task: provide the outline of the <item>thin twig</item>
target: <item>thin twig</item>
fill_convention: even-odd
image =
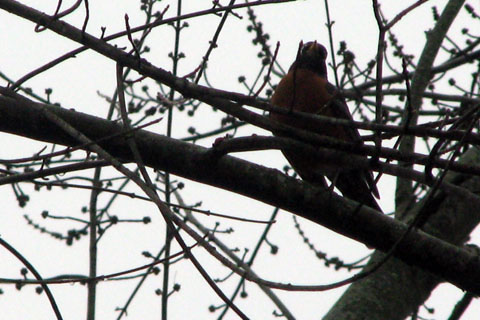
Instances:
[[[329,35],[330,52],[331,52],[332,65],[334,73],[335,79],[335,83],[337,88],[340,88],[340,85],[338,77],[336,61],[335,56],[334,44],[333,35],[332,28],[333,30],[333,25],[335,22],[330,20],[330,16],[329,9],[328,0],[324,0],[325,11],[326,13],[327,22],[326,24]]]
[[[176,21],[185,20],[226,11],[261,5],[282,3],[296,1],[298,0],[262,0],[253,2],[238,4],[232,6],[218,7],[177,16],[172,18],[157,20],[151,23],[148,23],[138,27],[133,28],[130,30],[132,34],[138,32],[154,28],[166,24],[172,23]],[[29,73],[18,80],[11,86],[12,89],[16,89],[28,80],[41,73],[53,67],[70,58],[74,57],[78,54],[89,49],[89,46],[83,46],[65,54],[60,57]],[[121,31],[123,32],[116,33],[106,37],[101,37],[102,40],[107,42],[127,35],[127,31]],[[84,0],[78,0],[78,5]]]
[[[218,39],[221,32],[228,16],[231,11],[232,10],[228,10],[223,13],[223,14],[222,18],[216,30],[208,48],[206,53],[202,59],[199,70],[196,77],[194,81],[196,83],[198,83],[202,76],[203,72],[207,66],[207,63],[209,59],[209,57],[214,48],[216,48]],[[231,0],[227,7],[232,7],[234,4],[236,0]]]
[[[140,53],[132,37],[131,30],[129,23],[129,17],[126,13],[124,17],[126,30],[127,34],[127,37],[129,41],[132,46],[132,51],[134,51],[136,55],[136,56],[139,60],[141,58]]]
[[[23,263],[28,270],[33,274],[38,281],[42,281],[43,280],[41,276],[30,262],[20,253],[13,247],[0,237],[0,244],[11,253],[19,260]],[[40,283],[41,287],[45,292],[54,312],[57,319],[62,320],[63,319],[52,293],[46,283]]]
[[[263,83],[261,86],[253,96],[255,97],[259,97],[258,96],[264,88],[270,79],[270,75],[278,53],[280,45],[280,42],[277,42],[275,51],[269,66],[269,68],[267,72],[267,74]]]

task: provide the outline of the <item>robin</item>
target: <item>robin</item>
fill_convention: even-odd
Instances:
[[[326,64],[327,50],[315,41],[301,44],[296,59],[278,85],[271,99],[273,105],[297,111],[348,120],[353,119],[348,107],[336,88],[328,82]],[[382,212],[382,211],[374,197],[379,198],[379,194],[371,172],[357,169],[342,169],[326,165],[305,154],[298,154],[283,150],[283,154],[302,179],[312,184],[326,186],[325,176],[341,191],[344,196]],[[271,112],[270,118],[281,123],[345,141],[362,144],[363,142],[357,129],[333,124],[324,124],[320,125],[289,116]]]

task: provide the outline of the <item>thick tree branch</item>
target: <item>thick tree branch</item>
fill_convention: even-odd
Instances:
[[[325,317],[324,320],[359,319],[396,319],[400,320],[404,319],[417,310],[425,301],[434,289],[443,279],[432,275],[402,262],[397,259],[392,259],[379,271],[364,281],[353,284],[338,301]],[[424,227],[427,232],[452,243],[459,245],[467,241],[469,233],[479,224],[480,215],[472,213],[471,207],[466,203],[453,196],[446,197],[442,192],[435,196],[433,201],[429,202],[427,210],[431,213],[429,221]],[[426,45],[419,60],[418,67],[413,77],[411,101],[415,111],[419,111],[421,107],[426,88],[435,72],[440,70],[432,67],[441,44],[450,26],[465,1],[462,0],[449,1],[433,31],[429,33]],[[396,200],[398,212],[403,211],[412,196],[412,188],[411,181],[404,179],[399,179],[397,183]],[[480,183],[479,177],[468,177],[455,173],[449,173],[446,178],[471,190],[478,190]],[[404,152],[413,151],[415,146],[415,136],[406,136],[403,141],[400,150]],[[464,155],[462,162],[479,163],[479,151],[471,148],[468,153]],[[424,204],[422,200],[405,215],[405,219],[413,219]],[[372,258],[369,264],[373,264],[381,258],[383,254],[377,251]],[[409,120],[411,124],[416,125],[418,113]],[[381,301],[386,297],[390,298],[388,304],[376,302]]]
[[[82,31],[62,21],[53,20],[48,16],[38,11],[11,0],[0,0],[0,7],[8,11],[23,17],[36,23],[48,26],[48,28],[76,42],[82,43],[101,54],[135,70],[144,75],[161,82],[167,85],[186,96],[202,101],[236,117],[268,130],[275,128],[267,120],[260,116],[243,108],[240,105],[230,102],[232,93],[197,85],[184,79],[173,76],[171,73],[156,67],[144,60],[139,60],[135,57],[128,54],[102,40],[82,32]],[[296,135],[292,136],[303,138],[307,141],[318,143],[322,141],[327,141],[332,140],[327,137],[323,138],[313,137],[307,134]],[[401,153],[395,151],[385,155],[389,158],[408,162],[412,159],[396,158],[396,155],[402,157]],[[477,136],[471,135],[472,140],[478,140]],[[245,100],[252,101],[252,98],[245,96]],[[460,132],[456,132],[457,136],[463,134]],[[451,166],[452,170],[455,170],[455,166]],[[275,130],[279,131],[277,126]],[[338,142],[332,142],[338,145]],[[241,104],[241,100],[237,100]],[[363,147],[368,149],[368,146]]]
[[[423,98],[423,94],[433,76],[432,71],[432,67],[438,52],[446,35],[462,6],[465,0],[450,0],[447,4],[442,13],[433,30],[427,34],[427,41],[418,63],[417,68],[412,80],[411,87],[411,105],[414,112],[409,116],[404,118],[404,123],[411,125],[416,125],[418,118],[417,111],[421,109]],[[403,211],[406,207],[410,200],[413,194],[413,189],[411,181],[403,179],[398,179],[396,189],[395,200],[398,211]],[[415,148],[415,137],[411,136],[405,136],[401,142],[399,148],[400,152],[412,152]],[[407,163],[406,166],[412,166]]]
[[[315,188],[303,182],[284,175],[276,170],[270,169],[229,156],[215,158],[207,149],[144,131],[138,131],[135,135],[137,145],[146,165],[156,169],[168,171],[179,176],[235,192],[294,213],[346,236],[386,252],[406,230],[406,225],[364,206],[359,209],[358,204],[319,188]],[[75,145],[79,143],[53,125],[44,115],[43,108],[47,108],[91,139],[97,141],[106,136],[117,134],[124,129],[121,125],[95,117],[65,109],[34,103],[26,99],[15,99],[0,96],[0,130],[38,140],[67,145]],[[407,263],[416,265],[438,275],[462,288],[480,294],[480,260],[476,254],[449,244],[420,231],[412,231],[398,247],[395,256]],[[111,154],[126,161],[132,161],[132,155],[124,138],[119,138],[98,143]]]
[[[361,319],[383,319],[402,320],[419,308],[425,301],[433,290],[443,279],[407,264],[397,259],[392,259],[378,271],[363,281],[355,283],[349,288],[325,317],[324,320]],[[428,209],[434,213],[423,229],[427,232],[456,245],[460,245],[468,241],[468,236],[480,221],[480,213],[472,211],[470,205],[454,196],[447,197],[441,192],[434,199]],[[456,183],[467,189],[474,191],[480,189],[480,178],[468,176],[456,173],[449,173],[446,178],[447,181]],[[480,159],[480,152],[473,148],[462,157],[461,162],[466,163],[478,163]],[[382,253],[376,252],[372,258],[369,265],[381,259]],[[381,301],[385,296],[389,297],[389,304],[378,304],[377,301]],[[414,215],[423,202],[420,202],[408,215]]]

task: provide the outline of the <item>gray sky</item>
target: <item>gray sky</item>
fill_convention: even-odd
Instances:
[[[0,196],[4,208],[0,212],[0,235],[29,259],[45,277],[61,274],[86,274],[88,270],[88,245],[86,237],[67,249],[64,244],[34,230],[25,224],[24,214],[54,230],[64,230],[77,225],[73,222],[42,220],[40,214],[45,208],[53,214],[82,216],[80,209],[88,203],[88,192],[76,191],[33,192],[31,186],[23,183],[31,198],[26,208],[18,208],[10,186],[2,186]],[[64,107],[103,117],[107,114],[108,105],[98,92],[111,96],[115,87],[115,64],[96,53],[87,52],[29,81],[26,85],[42,96],[46,87],[53,89],[52,102],[61,102]],[[140,253],[145,250],[156,253],[164,240],[164,224],[152,205],[136,200],[122,199],[109,212],[122,217],[135,217],[151,216],[154,222],[150,225],[124,224],[116,227],[101,240],[99,252],[99,274],[111,273],[149,263]],[[346,278],[350,274],[328,270],[304,245],[293,226],[291,214],[282,211],[268,239],[280,247],[279,254],[272,256],[265,245],[254,266],[259,275],[269,280],[302,284],[326,284]],[[79,46],[49,31],[34,33],[34,24],[0,10],[0,71],[14,79]],[[310,0],[278,5],[270,5],[254,8],[273,44],[280,40],[279,61],[285,70],[293,60],[300,40],[329,43],[323,2]],[[260,48],[251,46],[252,34],[245,32],[248,21],[245,9],[241,10],[242,20],[230,16],[210,59],[208,77],[216,88],[246,93],[237,81],[238,75],[245,75],[251,84],[260,66],[256,54]],[[358,64],[366,64],[376,53],[378,33],[370,1],[341,0],[330,2],[331,17],[335,22],[333,30],[335,44],[344,39],[356,55]],[[171,319],[194,319],[217,318],[206,310],[210,304],[219,305],[221,301],[201,278],[188,260],[173,265],[171,280],[182,285],[181,291],[172,296],[169,311]],[[182,194],[188,204],[203,201],[202,208],[226,214],[262,220],[268,219],[273,208],[252,200],[210,187],[187,181]],[[44,294],[38,296],[32,287],[24,287],[19,294],[12,285],[1,285],[5,293],[0,299],[1,319],[52,319],[53,314]],[[128,12],[131,27],[142,24],[143,18],[138,12],[139,1],[90,1],[90,18],[87,30],[92,35],[100,36],[100,26],[107,26],[107,35],[124,29],[124,14]],[[218,17],[209,16],[187,20],[190,26],[182,37],[180,47],[187,57],[180,61],[179,74],[188,74],[198,66],[219,21]],[[432,27],[431,6],[435,5],[441,10],[447,1],[431,1],[403,19],[393,30],[405,47],[405,51],[418,57],[425,40],[425,30]],[[310,238],[320,250],[352,262],[369,252],[365,246],[299,218]],[[328,310],[345,289],[314,293],[276,292],[299,320],[317,318]],[[112,319],[116,313],[114,309],[123,305],[137,280],[106,282],[99,285],[97,315],[99,319]],[[228,246],[239,248],[240,257],[245,247],[253,248],[264,226],[200,216],[206,225],[213,228],[216,221],[221,221],[220,229],[233,227],[235,232],[222,238]],[[65,319],[83,319],[86,307],[86,287],[76,284],[51,286]],[[153,293],[155,289],[161,287],[161,276],[151,278],[141,290],[128,312],[130,319],[159,319],[160,298]],[[253,283],[247,283],[249,298],[236,300],[236,304],[252,319],[273,319],[274,306]],[[153,30],[149,46],[153,49],[144,57],[158,66],[170,70],[171,62],[167,57],[173,42],[172,28],[165,26]],[[38,151],[45,145],[2,133],[0,158],[23,157]],[[445,319],[462,292],[447,283],[436,290],[428,304],[437,312],[430,318]],[[279,152],[269,151],[234,155],[272,167],[281,168],[285,163]],[[21,265],[5,250],[0,250],[0,277],[18,278]],[[205,265],[213,278],[222,278],[230,272],[199,248],[193,252]],[[394,179],[383,177],[380,183],[381,206],[387,212],[393,209]],[[200,132],[218,124],[221,115],[212,113],[209,106],[202,106],[195,124]],[[382,9],[389,19],[414,1],[383,1]],[[180,114],[175,114],[174,138],[186,137],[190,123]],[[184,1],[183,13],[210,8],[210,1]],[[30,6],[52,14],[56,2],[28,1]],[[79,28],[83,24],[84,10],[80,8],[77,12],[65,20]],[[474,302],[462,319],[479,319],[480,303]],[[177,1],[163,1],[158,9],[170,4],[166,17],[175,16]],[[232,279],[220,284],[228,296],[238,281]],[[240,135],[270,133],[249,127],[240,131]],[[167,124],[163,121],[148,130],[163,134]],[[461,17],[450,33],[457,36],[461,26]],[[232,311],[225,319],[237,319]],[[129,46],[128,42],[122,40],[115,43]],[[201,143],[207,146],[214,140],[210,139]],[[173,253],[179,246],[173,245]],[[66,6],[73,1],[64,1]]]

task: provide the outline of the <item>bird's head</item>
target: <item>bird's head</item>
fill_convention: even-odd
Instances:
[[[326,63],[327,51],[325,47],[315,41],[314,41],[303,44],[302,42],[300,45],[299,52],[295,61],[291,68],[303,69],[307,69],[314,72],[320,76],[326,79],[327,75]]]

